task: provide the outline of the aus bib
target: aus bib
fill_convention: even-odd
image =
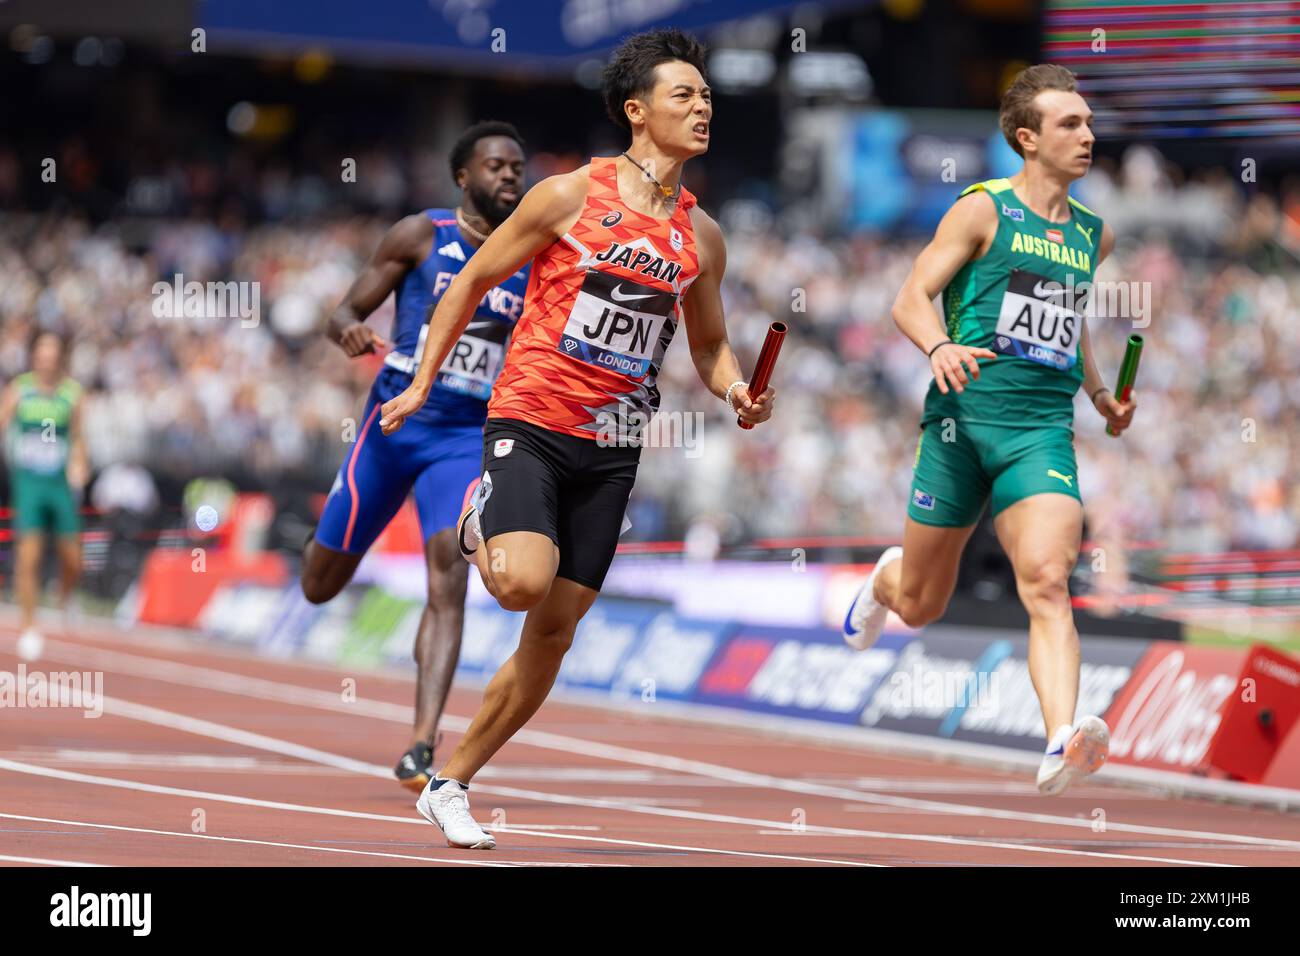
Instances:
[[[1012,270],[1002,301],[991,349],[995,352],[1024,358],[1061,371],[1072,370],[1077,360],[1077,344],[1081,329],[1080,315],[1085,307],[1082,298],[1074,288],[1064,286],[1058,281],[1024,270]]]

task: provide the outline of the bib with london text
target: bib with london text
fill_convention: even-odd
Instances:
[[[661,337],[666,333],[670,336],[676,325],[672,320],[677,299],[674,294],[590,268],[576,297],[565,327],[557,343],[557,350],[576,359],[621,373],[633,379],[643,378],[648,372]]]
[[[991,348],[993,352],[1019,357],[1062,371],[1072,370],[1077,360],[1077,344],[1081,326],[1080,315],[1085,307],[1084,297],[1072,287],[1029,271],[1017,269],[1012,271],[1002,300],[995,333]]]
[[[511,331],[510,324],[499,320],[474,318],[449,353],[440,368],[436,380],[437,384],[453,391],[486,401],[490,396],[493,385],[503,365],[507,341]],[[414,357],[417,366],[423,354],[428,332],[427,320],[421,329]]]

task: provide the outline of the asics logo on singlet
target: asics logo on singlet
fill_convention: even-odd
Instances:
[[[620,292],[621,286],[617,286],[609,292],[611,296],[615,301],[623,302],[651,298],[654,293],[640,294],[628,294]]]
[[[622,212],[615,211],[606,216],[601,222],[601,225],[606,228],[611,228],[619,223],[622,218]]]

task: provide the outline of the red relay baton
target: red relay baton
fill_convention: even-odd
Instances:
[[[756,399],[766,390],[784,339],[788,331],[787,325],[779,320],[771,324],[757,360],[754,373],[747,389],[752,399]],[[752,429],[755,425],[744,422],[739,416],[736,423],[743,429]]]

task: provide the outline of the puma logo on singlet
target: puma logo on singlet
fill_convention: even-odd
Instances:
[[[1063,474],[1053,469],[1047,469],[1047,476],[1058,478],[1067,484],[1066,485],[1072,488],[1072,484],[1073,476]]]

